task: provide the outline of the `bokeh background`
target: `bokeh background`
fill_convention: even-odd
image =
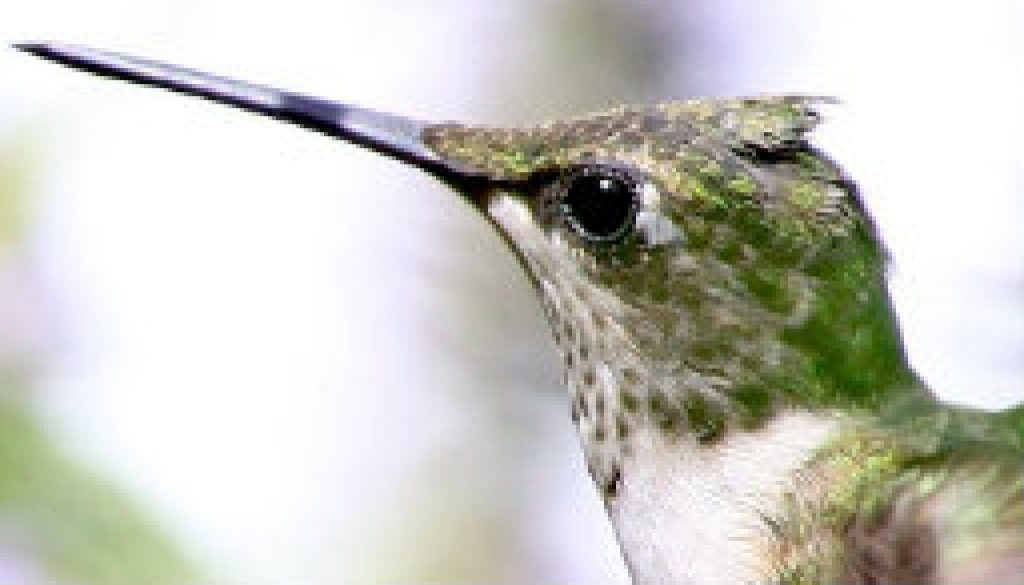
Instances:
[[[626,575],[576,446],[550,340],[520,269],[482,220],[425,175],[318,135],[179,96],[91,78],[0,48],[0,584],[451,583],[625,584]],[[629,102],[696,96],[793,92],[840,96],[818,140],[857,176],[892,250],[892,287],[913,361],[938,392],[949,399],[1000,408],[1024,397],[1024,10],[1013,0],[933,3],[550,0],[499,2],[418,0],[261,3],[239,0],[40,0],[3,6],[0,41],[59,39],[127,52],[432,120],[519,124]]]

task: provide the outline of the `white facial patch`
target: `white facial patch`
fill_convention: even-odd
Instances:
[[[640,189],[640,200],[643,207],[650,209],[656,209],[660,203],[660,192],[657,187],[653,182],[647,180]]]
[[[642,235],[647,246],[654,247],[683,240],[683,233],[670,219],[655,211],[639,211],[636,215],[635,224],[637,232]]]
[[[672,221],[661,212],[661,194],[654,182],[647,181],[639,189],[640,210],[635,215],[635,229],[642,236],[647,246],[654,247],[683,240],[683,233]]]

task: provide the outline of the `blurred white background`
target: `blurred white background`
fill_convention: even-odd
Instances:
[[[17,260],[1,271],[0,330],[24,332],[7,344],[43,364],[34,378],[32,407],[61,448],[109,477],[153,515],[216,583],[625,583],[625,574],[575,443],[550,341],[524,277],[482,220],[425,175],[324,137],[197,100],[93,78],[0,49],[0,143],[21,140],[33,154],[32,206]],[[954,400],[999,407],[1024,398],[1024,145],[1024,18],[1012,0],[922,4],[779,2],[575,1],[484,3],[467,0],[261,4],[231,0],[43,0],[4,7],[0,41],[55,39],[112,49],[426,119],[497,123],[535,121],[621,102],[713,95],[791,92],[837,95],[847,104],[832,111],[820,140],[858,178],[894,255],[893,290],[913,361],[938,392]]]

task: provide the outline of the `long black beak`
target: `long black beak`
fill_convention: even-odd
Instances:
[[[15,48],[55,62],[103,76],[166,89],[188,95],[193,95],[302,126],[339,138],[418,167],[448,182],[459,183],[472,178],[440,157],[423,142],[422,135],[427,124],[406,118],[349,105],[225,78],[158,62],[70,44],[40,42],[14,44]]]

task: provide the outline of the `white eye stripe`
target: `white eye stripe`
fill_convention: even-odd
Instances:
[[[638,197],[641,208],[635,215],[635,229],[642,237],[646,246],[653,247],[684,240],[684,234],[674,222],[660,212],[662,200],[661,193],[656,184],[652,181],[648,180],[638,187]]]
[[[640,187],[640,201],[643,206],[650,209],[657,208],[660,203],[660,192],[655,184],[651,181],[647,181]]]
[[[660,213],[645,210],[637,213],[635,223],[636,231],[641,234],[646,245],[652,247],[684,240],[684,234],[675,223]]]

